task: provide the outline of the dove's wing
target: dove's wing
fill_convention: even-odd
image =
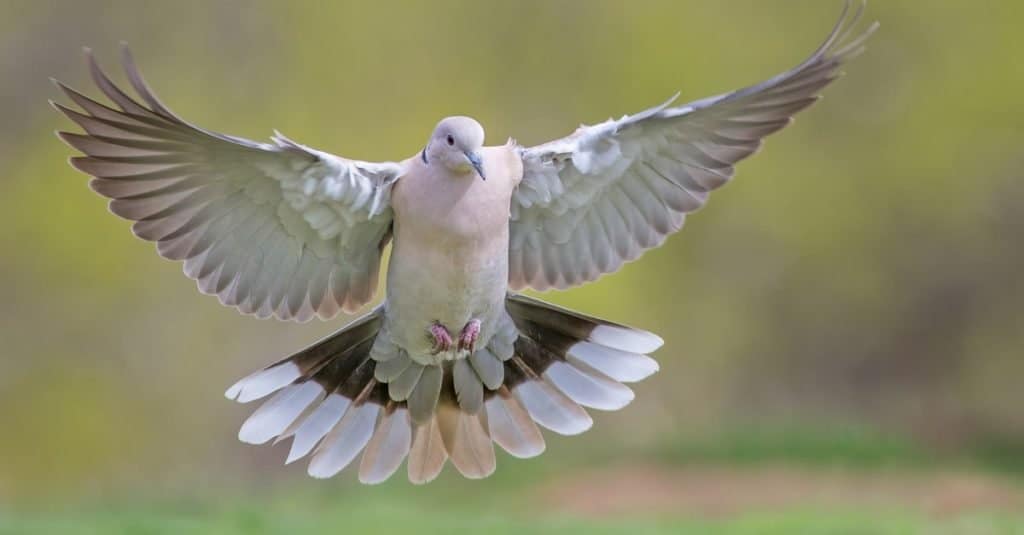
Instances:
[[[161,104],[143,80],[125,48],[124,65],[130,81],[143,101],[135,100],[112,83],[88,53],[90,68],[97,87],[120,109],[105,106],[59,83],[61,88],[85,113],[54,103],[57,108],[85,130],[86,134],[58,133],[63,140],[86,155],[70,159],[73,166],[95,177],[89,185],[110,200],[111,212],[135,222],[131,228],[138,237],[156,242],[159,253],[168,259],[184,261],[184,274],[195,280],[203,293],[217,295],[222,303],[256,316],[303,321],[315,316],[331,318],[340,310],[352,311],[371,299],[376,290],[381,251],[390,239],[392,212],[389,202],[390,187],[403,171],[397,163],[370,163],[345,159],[299,145],[277,134],[271,143],[260,143],[207,131],[185,122]]]
[[[849,3],[837,25],[823,45],[811,57],[793,69],[755,86],[674,108],[671,101],[638,114],[579,129],[570,136],[535,147],[523,149],[524,176],[512,200],[509,285],[514,289],[566,288],[594,280],[639,257],[646,250],[661,245],[667,236],[682,227],[686,214],[702,207],[711,191],[725,184],[734,174],[734,164],[756,152],[766,136],[787,126],[794,114],[817,101],[820,90],[838,77],[841,65],[860,53],[877,23],[853,38],[850,34],[862,11],[848,17]]]

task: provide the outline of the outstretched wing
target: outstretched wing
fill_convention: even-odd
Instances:
[[[579,129],[568,137],[523,150],[524,176],[514,195],[512,205],[509,284],[514,290],[528,287],[538,290],[569,287],[592,281],[639,257],[644,251],[657,246],[683,226],[685,215],[703,206],[710,192],[732,179],[734,164],[758,151],[764,137],[789,125],[794,114],[815,102],[820,91],[839,76],[841,65],[863,51],[866,38],[877,28],[877,22],[855,37],[850,37],[864,6],[851,17],[848,2],[838,23],[823,45],[798,67],[757,85],[674,108],[671,101],[631,116]]]
[[[298,321],[335,316],[340,310],[353,311],[370,300],[376,290],[381,251],[391,237],[390,187],[403,171],[397,163],[369,163],[341,158],[294,143],[277,133],[270,143],[258,143],[201,129],[179,118],[158,100],[141,77],[126,47],[123,66],[141,102],[122,91],[104,74],[89,51],[85,51],[95,84],[119,109],[101,104],[55,81],[82,112],[53,102],[53,106],[85,130],[85,134],[57,133],[67,143],[86,155],[70,158],[71,165],[94,177],[89,186],[108,199],[111,212],[133,221],[132,230],[138,237],[157,243],[158,252],[165,258],[184,261],[184,274],[197,281],[199,289],[246,314]]]

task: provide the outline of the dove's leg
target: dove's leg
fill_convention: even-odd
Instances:
[[[428,332],[434,341],[432,352],[435,354],[449,351],[454,343],[446,327],[436,322],[428,328]]]
[[[478,319],[474,318],[469,321],[463,328],[459,336],[458,345],[459,350],[465,350],[471,353],[475,351],[475,344],[479,336],[482,322]]]

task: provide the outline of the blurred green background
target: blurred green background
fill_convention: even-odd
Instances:
[[[173,110],[203,127],[262,140],[276,128],[305,144],[368,161],[403,158],[419,150],[439,117],[463,113],[479,119],[496,145],[511,135],[527,146],[660,102],[679,89],[687,101],[754,83],[795,65],[817,46],[837,18],[841,1],[806,0],[481,2],[41,2],[1,0],[0,5],[0,278],[0,533],[260,533],[414,529],[421,533],[502,532],[676,533],[680,531],[742,533],[1024,533],[1024,284],[1024,179],[1023,43],[1019,31],[1024,5],[1015,0],[977,2],[875,1],[867,10],[883,27],[826,97],[739,169],[737,177],[663,247],[595,284],[545,298],[662,334],[661,373],[638,385],[636,402],[618,413],[596,413],[594,429],[579,438],[547,434],[548,452],[525,462],[501,454],[495,477],[467,483],[449,469],[428,488],[413,488],[399,477],[380,487],[361,487],[348,471],[326,482],[308,479],[301,464],[281,467],[287,446],[255,447],[238,443],[234,433],[252,408],[227,402],[221,392],[239,377],[337,328],[346,320],[300,325],[251,320],[198,293],[176,264],[162,260],[106,208],[65,160],[71,153],[51,133],[73,127],[49,108],[50,75],[94,95],[79,49],[89,44],[116,75],[117,42],[128,40],[147,78]]]

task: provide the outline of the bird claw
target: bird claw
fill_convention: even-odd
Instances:
[[[429,327],[428,331],[432,337],[434,342],[432,350],[432,354],[436,354],[449,351],[453,345],[453,341],[450,334],[446,328],[439,323],[434,323]]]
[[[458,350],[473,353],[475,349],[475,344],[479,336],[481,325],[481,321],[478,319],[472,319],[464,326],[459,336],[458,343]]]

